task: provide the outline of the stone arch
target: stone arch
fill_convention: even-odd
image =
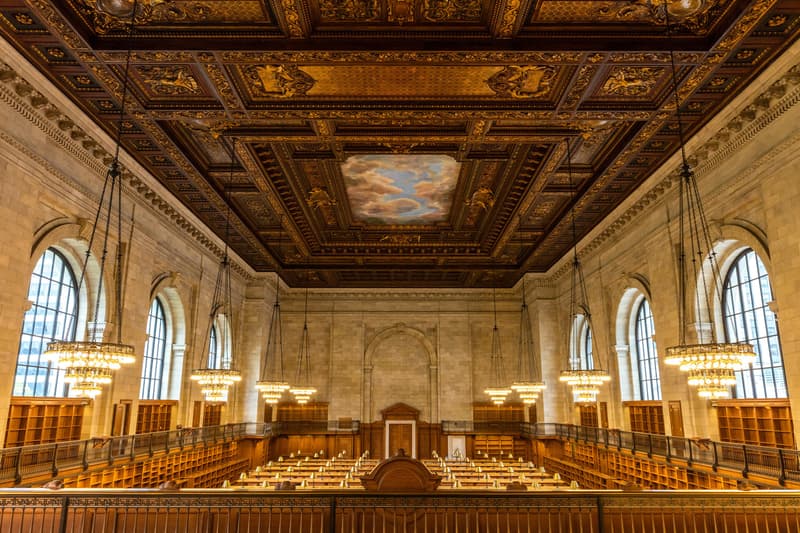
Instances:
[[[410,404],[419,403],[414,407],[420,409],[420,418],[434,422],[438,420],[438,356],[433,344],[423,331],[399,323],[382,330],[376,334],[366,346],[363,365],[362,408],[361,421],[379,420],[380,410],[397,402],[404,402]],[[411,373],[391,372],[395,382],[398,376],[404,376],[408,379],[424,379],[423,387],[425,391],[424,398],[419,395],[410,394],[408,398],[395,398],[390,401],[383,390],[376,391],[376,386],[381,384],[380,376],[376,376],[375,368],[377,363],[378,369],[385,363],[381,349],[393,343],[408,349],[406,353],[412,358],[415,354],[423,354],[422,361],[417,361],[417,368],[410,368]],[[413,339],[418,350],[412,352],[415,345],[398,343],[403,337]],[[405,363],[414,362],[410,358]],[[393,383],[394,387],[403,383]],[[382,405],[385,399],[387,405]]]
[[[643,300],[647,300],[654,315],[656,314],[648,280],[644,276],[637,274],[628,274],[627,279],[627,286],[620,298],[617,310],[615,324],[615,349],[618,368],[620,392],[623,400],[639,400],[638,388],[634,385],[639,382],[639,371],[636,364],[636,357],[632,347],[634,341],[632,333],[635,329],[636,321],[636,314]]]
[[[185,310],[177,288],[177,284],[180,278],[179,274],[175,272],[165,272],[155,276],[151,284],[150,297],[148,305],[152,302],[154,298],[158,298],[164,307],[167,335],[168,356],[165,362],[164,374],[168,376],[165,392],[167,398],[174,399],[180,398],[184,361],[184,355],[186,351],[186,321]]]
[[[720,333],[714,337],[721,339],[724,328],[722,320],[722,288],[729,269],[742,251],[748,248],[752,248],[762,261],[771,279],[773,278],[772,268],[766,235],[756,226],[746,221],[739,220],[714,226],[717,234],[722,236],[713,243],[713,257],[710,253],[705,259],[695,284],[691,310],[694,311],[698,338],[705,341],[711,341],[712,331]],[[709,303],[701,296],[705,286],[712,290]]]
[[[85,219],[70,217],[60,217],[50,220],[38,228],[34,234],[28,261],[29,271],[33,271],[35,264],[48,248],[54,248],[61,252],[76,276],[76,282],[80,283],[80,275],[86,261],[85,278],[79,288],[79,311],[76,338],[80,340],[88,337],[88,326],[92,323],[96,324],[105,341],[109,333],[106,323],[112,319],[110,310],[114,308],[116,298],[113,290],[107,289],[114,286],[114,277],[113,258],[110,266],[108,260],[103,275],[102,288],[99,282],[100,278],[100,265],[97,258],[102,256],[101,244],[95,241],[87,262],[86,255],[91,228],[90,222]],[[98,290],[101,291],[99,303],[95,311]]]

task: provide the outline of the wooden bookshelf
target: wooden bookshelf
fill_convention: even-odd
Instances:
[[[279,403],[277,407],[277,421],[328,421],[328,403],[324,402],[310,402],[304,405],[285,402],[287,403]]]
[[[177,400],[139,400],[136,428],[136,434],[166,431],[171,428],[172,413],[173,409],[177,404]]]
[[[590,443],[579,443],[567,441],[563,444],[563,457],[546,457],[544,464],[548,464],[548,460],[557,460],[568,464],[557,469],[553,462],[553,468],[570,479],[574,479],[587,488],[612,488],[606,478],[615,480],[611,485],[629,484],[652,489],[737,489],[737,480],[709,472],[693,470],[683,465],[669,463],[631,454],[627,452],[598,446]],[[569,470],[570,462],[585,471],[582,475]],[[577,476],[573,478],[569,474]]]
[[[65,478],[64,483],[67,488],[154,488],[167,481],[176,481],[181,487],[216,488],[226,479],[231,479],[249,468],[249,459],[239,457],[238,442],[229,442],[190,449],[157,456],[141,461],[82,473],[76,476]]]
[[[653,489],[737,489],[737,480],[708,472],[696,471],[618,452],[610,452],[608,456],[609,468],[609,474],[616,478],[625,480],[642,487]]]
[[[622,488],[626,482],[578,464],[563,459],[559,459],[551,457],[545,457],[543,465],[548,472],[559,473],[561,477],[569,481],[577,481],[580,488],[599,489],[615,489]]]
[[[7,424],[4,447],[10,447],[76,440],[80,439],[86,399],[64,398],[17,398],[11,399]]]
[[[583,405],[578,405],[580,425],[590,427],[599,427],[598,422],[598,412],[596,403]]]
[[[474,436],[473,445],[474,455],[477,457],[486,457],[507,458],[510,452],[515,458],[522,457],[527,460],[528,455],[528,446],[527,442],[511,435],[499,435],[495,434],[487,435],[481,435],[479,434]]]
[[[576,442],[566,442],[564,448],[565,452],[571,456],[573,461],[581,465],[590,465],[599,469],[603,463],[600,459],[600,454],[598,448],[592,445],[575,443]]]
[[[795,448],[793,424],[790,405],[788,399],[784,400],[730,400],[718,401],[714,404],[716,408],[720,441],[791,449]]]
[[[520,403],[506,403],[502,405],[496,405],[489,402],[475,402],[473,405],[473,421],[478,422],[483,422],[487,421],[496,422],[525,422],[524,404]]]
[[[665,428],[663,412],[663,406],[661,401],[631,401],[622,403],[628,412],[631,431],[638,432],[665,435]]]

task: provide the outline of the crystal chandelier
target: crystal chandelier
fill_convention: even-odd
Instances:
[[[106,266],[106,260],[113,219],[116,218],[117,249],[115,270],[116,342],[103,342],[103,328],[93,327],[88,341],[56,341],[49,343],[43,354],[44,359],[53,362],[57,367],[65,370],[65,382],[70,384],[70,392],[75,395],[94,398],[101,393],[103,385],[110,384],[113,378],[112,372],[127,364],[131,364],[136,360],[133,346],[122,343],[122,267],[123,263],[122,242],[122,184],[119,158],[129,80],[129,72],[132,52],[131,47],[134,29],[134,15],[132,11],[128,27],[127,39],[129,44],[126,56],[121,98],[113,157],[106,173],[78,283],[78,293],[85,279],[91,251],[100,231],[102,235],[102,247],[93,316],[95,320],[99,319]]]
[[[701,286],[695,292],[694,310],[699,310],[704,302],[710,310],[709,302],[721,295],[721,278],[695,176],[687,160],[677,81],[677,71],[674,52],[670,46],[670,56],[673,94],[680,146],[681,161],[679,189],[679,305],[678,313],[679,345],[666,348],[664,362],[669,365],[678,366],[681,371],[688,372],[688,385],[695,387],[700,397],[714,399],[730,397],[730,387],[736,383],[735,371],[745,368],[755,360],[756,356],[752,344],[719,342],[711,328],[711,342],[692,344],[686,343],[687,295],[687,280],[700,280],[701,258],[706,257],[712,276],[712,287],[705,281],[700,282]],[[673,40],[668,10],[666,16],[666,29],[668,40]],[[691,259],[691,265],[687,265],[687,253]]]
[[[600,357],[594,357],[589,361],[582,357],[580,344],[581,334],[577,318],[582,314],[587,328],[591,328],[591,316],[582,268],[577,251],[577,236],[575,216],[575,205],[577,201],[577,190],[571,212],[572,237],[574,245],[572,266],[570,300],[570,320],[571,342],[569,347],[571,354],[568,359],[569,366],[567,370],[561,371],[559,380],[571,387],[575,403],[596,403],[601,386],[610,380],[610,376],[600,365],[595,369],[593,360]],[[567,139],[566,144],[568,172],[570,188],[573,188],[570,145]],[[580,293],[582,313],[579,313],[578,300],[578,293]]]
[[[236,139],[233,139],[231,145],[231,159],[228,189],[226,200],[225,234],[223,254],[217,276],[209,316],[209,320],[205,335],[203,349],[200,353],[200,357],[206,357],[207,366],[193,370],[190,379],[198,383],[206,401],[211,402],[227,402],[229,388],[241,379],[240,372],[231,368],[233,357],[223,357],[221,356],[234,346],[231,324],[232,318],[231,285],[231,264],[228,252],[228,242],[230,234],[230,191],[232,183],[235,164],[235,149]],[[214,325],[220,315],[225,315],[219,322],[222,330],[218,339],[216,349],[210,354],[209,344]]]
[[[289,391],[294,397],[297,403],[302,405],[307,403],[318,390],[311,383],[310,356],[309,335],[307,322],[308,314],[308,288],[307,286],[305,292],[304,315],[304,321],[298,353],[296,376],[296,385],[292,386]]]
[[[534,404],[546,386],[541,377],[541,362],[537,352],[534,347],[529,311],[526,301],[526,291],[525,278],[523,275],[522,298],[520,317],[520,336],[518,353],[517,370],[518,381],[512,382],[511,389],[516,392],[525,405]]]
[[[499,330],[497,323],[496,296],[496,282],[492,287],[493,315],[494,323],[492,332],[490,362],[491,384],[484,391],[494,405],[502,405],[508,396],[512,391],[509,387],[505,386],[505,377]]]
[[[256,383],[256,387],[266,403],[272,405],[277,404],[283,395],[290,387],[289,383],[284,380],[283,347],[282,326],[279,295],[280,289],[280,279],[276,268],[275,297],[266,347],[262,364],[260,378]],[[280,239],[279,237],[278,251],[280,252]]]

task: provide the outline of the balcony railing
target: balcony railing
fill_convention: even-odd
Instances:
[[[410,532],[447,533],[478,532],[529,533],[533,531],[553,533],[754,533],[796,533],[800,528],[800,491],[724,492],[701,491],[639,492],[564,490],[527,492],[485,491],[456,492],[448,491],[420,494],[385,494],[360,491],[274,491],[266,489],[191,489],[178,491],[138,490],[66,490],[19,489],[0,491],[0,531],[7,533],[63,533],[76,531],[113,533],[188,532],[365,533]]]
[[[658,457],[667,462],[677,459],[685,461],[687,465],[703,465],[715,470],[722,468],[739,472],[744,477],[754,474],[773,479],[783,486],[787,480],[800,482],[800,451],[715,441],[708,439],[689,438],[623,431],[614,429],[548,423],[546,424],[521,424],[520,433],[529,437],[554,436],[580,442],[599,444],[609,447],[646,454],[650,457]]]
[[[138,457],[163,452],[168,453],[175,450],[231,440],[247,435],[264,435],[269,428],[263,424],[241,423],[226,425],[180,429],[169,431],[113,437],[100,437],[77,441],[59,442],[37,445],[0,449],[0,482],[12,480],[19,485],[24,479],[39,478],[50,476],[54,477],[65,471],[83,471],[106,464],[112,464],[133,460]]]
[[[358,433],[360,426],[359,421],[347,421],[244,423],[115,437],[101,438],[0,449],[0,482],[12,480],[18,485],[25,479],[55,476],[67,470],[86,470],[106,464],[114,464],[146,455],[234,439],[246,436],[272,436],[286,434],[343,433]],[[754,474],[773,479],[782,486],[788,480],[800,483],[800,451],[712,441],[708,439],[694,439],[565,424],[547,423],[536,424],[500,422],[443,421],[441,430],[445,433],[489,433],[514,434],[529,437],[557,437],[646,454],[651,457],[658,457],[668,462],[674,459],[685,461],[689,465],[703,465],[715,469],[720,467],[740,472],[744,476]]]
[[[266,423],[266,432],[271,435],[297,435],[318,434],[341,433],[358,433],[360,430],[360,422],[357,420],[348,420],[312,421],[285,421]]]

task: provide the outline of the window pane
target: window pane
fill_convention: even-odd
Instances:
[[[594,369],[593,358],[592,333],[590,325],[585,321],[583,340],[583,348],[581,354],[581,369]]]
[[[140,399],[161,399],[163,370],[166,353],[166,323],[164,310],[159,298],[154,298],[149,313],[147,325],[147,339],[145,345],[140,392]]]
[[[77,286],[74,274],[61,253],[51,248],[46,250],[35,266],[31,278],[28,294],[28,298],[32,303],[31,308],[25,313],[19,347],[13,391],[14,396],[66,396],[66,386],[63,380],[63,370],[59,370],[51,363],[43,359],[42,354],[49,342],[56,340],[70,341],[75,340],[78,313],[77,304]]]
[[[723,315],[727,342],[747,342],[753,344],[757,357],[751,367],[737,372],[737,383],[735,389],[735,398],[783,398],[787,397],[778,326],[774,313],[769,309],[768,304],[773,298],[766,268],[753,249],[747,249],[739,255],[727,275],[723,292]]]
[[[639,373],[641,400],[661,400],[660,381],[657,352],[654,340],[654,324],[651,309],[647,300],[643,299],[637,310],[634,335],[635,342],[634,351],[635,360]]]
[[[217,329],[214,324],[211,328],[209,342],[208,364],[208,368],[216,369],[221,368],[220,363],[218,348],[218,340]]]

